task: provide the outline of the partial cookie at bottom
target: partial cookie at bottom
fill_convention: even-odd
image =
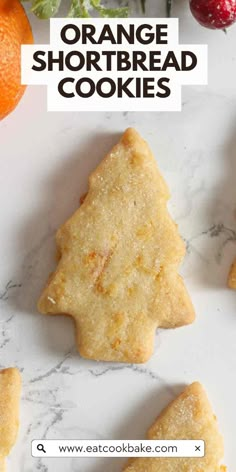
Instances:
[[[148,439],[164,440],[187,440],[205,440],[205,456],[202,458],[139,458],[130,460],[129,464],[125,467],[124,472],[226,472],[225,466],[220,465],[224,454],[223,445],[223,440],[219,432],[216,418],[203,388],[200,383],[196,382],[189,386],[171,403],[165,408],[149,430],[147,436]]]
[[[0,472],[5,472],[6,468],[5,465],[5,459],[9,454],[16,440],[19,424],[19,408],[21,385],[21,378],[18,369],[14,368],[8,368],[0,371]]]

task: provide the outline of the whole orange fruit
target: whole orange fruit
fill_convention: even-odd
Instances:
[[[8,114],[15,108],[22,96],[26,87],[21,84],[21,44],[33,44],[33,37],[31,27],[20,0],[0,0],[0,120]]]

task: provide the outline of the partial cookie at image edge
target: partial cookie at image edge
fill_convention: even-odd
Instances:
[[[231,267],[228,278],[228,284],[229,288],[234,289],[236,289],[236,258],[235,260]]]
[[[16,368],[8,368],[0,371],[0,419],[1,417],[0,426],[0,472],[1,472],[6,470],[5,459],[9,454],[16,441],[19,425],[19,410],[21,387],[21,378],[19,370]]]
[[[144,458],[130,459],[123,472],[198,472],[202,471],[207,472],[226,472],[225,466],[221,465],[224,453],[223,440],[218,428],[218,424],[204,389],[198,381],[184,388],[186,389],[164,409],[150,428],[147,434],[147,439],[166,440],[181,440],[182,439],[205,440],[205,456],[202,458]]]

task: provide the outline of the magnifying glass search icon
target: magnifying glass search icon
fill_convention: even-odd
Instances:
[[[45,451],[44,446],[43,444],[39,444],[38,443],[37,448],[38,451],[46,453],[46,449]]]

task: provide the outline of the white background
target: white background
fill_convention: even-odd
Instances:
[[[183,111],[179,113],[46,113],[46,87],[29,87],[17,110],[0,124],[1,186],[1,230],[0,234],[1,256],[0,273],[1,311],[0,334],[0,367],[16,365],[22,370],[23,384],[20,431],[17,443],[11,454],[8,467],[8,472],[120,472],[124,459],[50,459],[42,461],[31,457],[31,440],[35,438],[126,439],[144,438],[145,432],[162,408],[182,390],[182,386],[197,379],[204,384],[218,418],[225,441],[225,460],[230,472],[235,472],[235,448],[236,426],[235,401],[236,379],[236,293],[225,288],[228,269],[236,253],[235,233],[236,227],[236,191],[235,187],[236,165],[236,92],[235,83],[236,61],[236,25],[227,34],[206,30],[197,25],[189,12],[187,1],[176,0],[175,14],[180,16],[180,41],[209,44],[210,72],[208,87],[185,87],[183,95]],[[75,351],[73,322],[64,317],[47,317],[37,313],[36,302],[48,274],[54,267],[54,230],[77,208],[80,196],[86,190],[88,175],[128,126],[135,126],[149,142],[157,158],[161,170],[170,188],[172,196],[169,208],[190,248],[181,270],[197,311],[197,320],[192,326],[172,331],[159,331],[156,338],[156,350],[151,360],[145,366],[135,366],[99,363],[82,360]],[[31,17],[36,43],[46,43],[49,38],[49,24]],[[149,0],[148,15],[164,15],[164,6],[156,7],[156,0]],[[11,288],[4,297],[5,287],[10,280],[22,287]]]
[[[152,27],[152,34],[155,33],[157,23],[166,25],[166,45],[155,45],[155,39],[148,45],[143,45],[137,41],[134,45],[130,44],[124,39],[122,45],[113,45],[106,41],[99,45],[88,44],[82,45],[81,41],[71,46],[66,45],[61,38],[61,32],[64,26],[72,23],[81,31],[84,24],[88,24],[88,20],[80,19],[67,20],[63,19],[52,19],[50,25],[50,45],[28,45],[22,47],[22,84],[48,84],[48,111],[157,111],[181,111],[181,84],[207,85],[207,47],[203,45],[181,45],[179,41],[179,29],[178,20],[172,18],[168,20],[164,18],[157,20],[148,17],[145,21]],[[149,52],[160,51],[160,67],[164,63],[169,51],[173,51],[181,68],[181,51],[189,51],[195,54],[197,62],[195,68],[189,71],[177,71],[171,67],[162,72],[139,71],[106,71],[106,61],[102,55],[103,51],[111,51],[115,53],[122,50],[129,52],[132,65],[132,53],[137,50],[146,53],[146,66],[149,67]],[[117,97],[117,90],[109,100],[100,96],[95,92],[90,98],[82,98],[76,93],[75,86],[78,80],[85,78],[92,79],[95,85],[102,79],[106,77],[113,81],[117,88],[118,77],[124,84],[128,78],[138,79],[149,78],[154,86],[154,98],[130,98],[123,92],[122,99]],[[65,67],[63,71],[58,71],[58,63],[51,72],[46,65],[45,71],[36,71],[31,68],[36,64],[33,57],[38,50],[46,52],[44,59],[47,65],[47,51],[52,51],[53,57],[58,59],[59,51],[64,53],[64,58],[69,53],[77,50],[86,57],[86,53],[95,51],[99,53],[101,58],[99,62],[102,71],[86,71],[86,66],[77,72],[71,71]],[[70,77],[75,80],[73,84],[67,84],[65,90],[75,94],[73,98],[65,98],[58,92],[58,85],[62,79]],[[170,93],[169,97],[161,98],[156,96],[157,92],[164,93],[157,86],[157,82],[161,77],[170,79],[168,86]],[[92,23],[96,29],[95,39],[99,38],[104,27],[107,23],[107,19],[98,18]],[[134,25],[135,31],[142,25],[142,19],[122,19],[122,23],[128,32],[130,24]],[[112,19],[109,24],[116,39],[116,28],[120,23],[120,19]],[[135,86],[132,82],[129,88],[135,96]],[[192,63],[188,56],[187,64]],[[76,58],[74,64],[79,64]],[[90,89],[85,86],[82,90]],[[144,31],[142,37],[146,37]],[[74,34],[72,29],[72,39]],[[107,90],[102,86],[102,90]]]

